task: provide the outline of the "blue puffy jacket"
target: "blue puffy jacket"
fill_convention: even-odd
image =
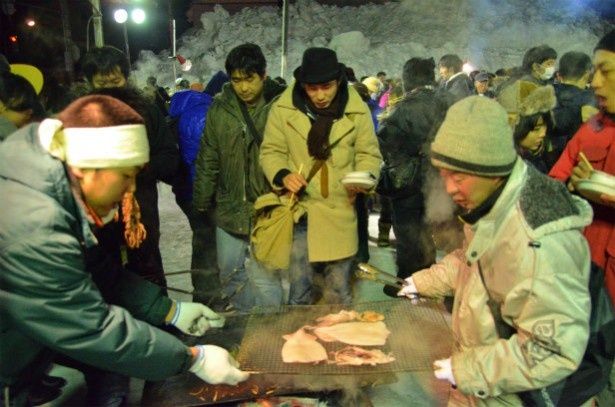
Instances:
[[[199,150],[201,137],[202,137],[205,124],[206,115],[214,98],[208,94],[190,90],[186,90],[175,93],[172,97],[170,104],[169,115],[174,119],[178,120],[177,125],[178,143],[182,161],[189,167],[189,185],[193,184],[195,172],[195,160]]]

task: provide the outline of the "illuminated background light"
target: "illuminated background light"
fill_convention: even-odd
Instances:
[[[139,8],[135,8],[131,13],[131,17],[133,22],[137,24],[142,24],[145,20],[145,14],[144,10]]]
[[[128,18],[128,14],[126,10],[124,9],[117,9],[114,13],[114,20],[118,23],[124,23],[126,22]]]

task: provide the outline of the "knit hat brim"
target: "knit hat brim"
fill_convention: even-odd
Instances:
[[[437,153],[432,150],[431,155],[431,162],[434,167],[481,176],[491,176],[495,177],[500,176],[505,176],[511,173],[516,161],[515,160],[508,164],[500,165],[486,165],[468,162],[460,160]]]
[[[488,98],[477,96],[472,96],[463,99],[451,106],[431,145],[431,160],[433,165],[437,167],[482,176],[505,176],[511,172],[517,159],[517,154],[513,144],[512,130],[509,125],[506,111],[496,102]]]

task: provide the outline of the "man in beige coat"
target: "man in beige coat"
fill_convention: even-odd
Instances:
[[[323,301],[327,303],[351,303],[350,276],[352,261],[358,246],[356,215],[353,202],[356,193],[365,191],[355,187],[344,186],[341,181],[344,176],[353,171],[365,171],[377,178],[381,161],[381,157],[369,110],[354,89],[348,86],[344,74],[344,65],[339,63],[334,51],[324,48],[310,48],[304,52],[302,65],[294,71],[295,83],[284,92],[271,108],[260,153],[260,161],[266,176],[276,190],[297,196],[306,213],[294,227],[291,263],[289,271],[290,285],[289,304],[310,304],[314,302],[313,275],[315,268],[322,268],[324,273]],[[283,302],[279,274],[262,269],[260,273],[254,273],[253,278],[262,305],[277,305]],[[315,176],[308,183],[309,172],[315,172]]]
[[[563,185],[553,181],[523,161],[515,151],[506,112],[496,101],[472,95],[451,106],[431,146],[431,162],[439,171],[447,193],[463,210],[465,241],[463,247],[448,254],[439,262],[412,275],[400,295],[415,293],[430,297],[455,296],[452,313],[453,351],[449,358],[434,363],[436,377],[451,382],[449,405],[495,406],[500,405],[558,405],[561,387],[554,386],[576,370],[584,354],[589,334],[590,301],[588,287],[590,259],[588,245],[581,232],[591,221],[592,211],[587,202],[569,194]]]

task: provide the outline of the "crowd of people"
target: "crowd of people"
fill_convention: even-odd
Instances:
[[[581,185],[598,171],[615,178],[615,44],[615,30],[600,39],[591,56],[577,51],[560,56],[546,44],[527,49],[519,68],[465,73],[459,55],[407,59],[398,78],[387,78],[385,71],[358,79],[330,48],[306,48],[290,83],[268,77],[266,59],[258,45],[249,42],[231,49],[221,70],[203,88],[180,78],[173,93],[150,77],[144,90],[132,84],[125,54],[110,45],[88,51],[81,61],[84,85],[57,112],[45,106],[31,82],[15,72],[3,57],[0,61],[0,195],[5,199],[0,219],[0,379],[3,406],[36,406],[57,397],[66,381],[48,374],[51,363],[67,364],[83,372],[88,386],[87,403],[92,406],[119,406],[126,401],[130,376],[155,381],[188,371],[208,383],[236,384],[249,377],[225,349],[211,345],[185,346],[179,334],[199,336],[226,323],[219,311],[248,313],[256,306],[352,304],[352,268],[369,259],[367,224],[370,207],[376,199],[380,207],[378,246],[388,246],[391,226],[396,240],[396,275],[407,282],[401,291],[386,286],[384,293],[400,301],[422,297],[442,299],[451,311],[454,342],[451,357],[433,362],[435,377],[450,382],[449,405],[615,405],[613,306],[615,302],[615,193],[589,191]],[[169,183],[192,231],[192,302],[169,299],[160,248],[157,182]],[[443,225],[429,218],[429,196],[434,188],[450,196],[455,208],[446,222],[463,238],[444,247],[433,237]],[[374,187],[344,182],[348,173],[366,174]],[[601,362],[588,366],[585,361],[599,355]],[[437,250],[449,251],[437,260]],[[597,306],[606,297],[606,309]]]

